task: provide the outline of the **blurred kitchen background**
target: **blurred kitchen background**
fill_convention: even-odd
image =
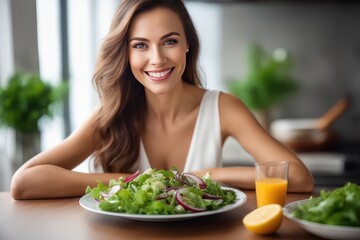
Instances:
[[[318,188],[339,186],[347,181],[360,182],[360,4],[349,1],[252,0],[194,1],[185,1],[200,36],[201,46],[200,65],[204,79],[204,85],[208,88],[231,92],[229,87],[232,82],[245,80],[249,69],[247,55],[250,44],[256,44],[270,55],[274,53],[279,61],[285,57],[291,57],[291,67],[289,73],[297,86],[296,90],[290,93],[278,102],[260,111],[254,110],[254,114],[267,113],[269,131],[295,151],[313,173]],[[0,86],[5,86],[11,75],[17,70],[40,73],[41,77],[52,84],[58,84],[63,81],[69,82],[69,97],[62,110],[57,113],[54,118],[40,120],[41,150],[45,150],[54,146],[67,136],[82,123],[99,101],[92,84],[92,78],[97,50],[109,27],[111,18],[120,0],[0,0]],[[8,191],[11,177],[13,173],[12,160],[17,150],[14,130],[2,127],[0,131],[0,191]],[[253,160],[232,138],[225,143],[223,155],[225,165],[252,165]],[[324,128],[318,127],[319,119],[325,116],[334,119]],[[86,171],[86,165],[77,167],[77,171]]]

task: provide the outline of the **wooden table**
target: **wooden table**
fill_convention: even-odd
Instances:
[[[255,209],[256,205],[255,195],[254,191],[244,191],[248,198],[246,203],[238,208],[224,213],[181,221],[169,222],[149,222],[130,220],[118,217],[99,214],[85,210],[79,204],[79,198],[73,198],[42,200],[29,200],[19,201],[13,200],[8,192],[0,192],[0,240],[43,240],[50,240],[54,239],[69,240],[73,239],[82,240],[131,239],[190,239],[194,240],[201,239],[239,240],[256,239],[256,240],[267,239],[271,240],[278,239],[321,239],[306,232],[290,220],[284,217],[281,227],[276,234],[265,236],[257,236],[247,231],[242,224],[242,219],[246,214]],[[289,194],[287,198],[287,202],[308,198],[311,194]]]

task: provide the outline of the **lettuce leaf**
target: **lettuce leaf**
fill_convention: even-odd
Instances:
[[[311,198],[310,201],[305,204],[299,206],[293,213],[294,216],[308,221],[331,225],[348,226],[360,227],[360,188],[357,184],[348,182],[343,187],[330,191],[321,190],[320,196]]]

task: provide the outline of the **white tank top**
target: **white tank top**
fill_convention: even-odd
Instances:
[[[219,91],[211,90],[213,91],[206,91],[201,102],[192,137],[190,146],[183,172],[190,172],[208,168],[221,167],[222,165],[222,153],[221,132],[220,125],[219,106],[218,102],[219,96]],[[140,141],[140,147],[138,160],[130,171],[134,172],[138,170],[141,172],[151,167],[142,141]],[[91,172],[102,172],[102,169],[99,169],[100,165],[98,168],[89,167]]]
[[[222,163],[221,148],[222,148],[220,122],[218,102],[219,96],[219,91],[206,91],[202,99],[195,126],[184,168],[183,172],[189,172],[208,168],[221,167]],[[151,167],[142,142],[141,140],[140,145],[140,151],[138,160],[133,169],[133,171],[139,170],[143,171]]]

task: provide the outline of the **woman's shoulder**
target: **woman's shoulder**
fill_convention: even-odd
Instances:
[[[253,121],[253,117],[250,111],[240,99],[235,96],[228,93],[220,92],[219,97],[219,112],[222,125],[225,128],[231,127],[239,125],[239,122],[246,122]]]
[[[217,89],[207,89],[196,87],[194,85],[191,96],[197,96],[197,98],[201,100],[205,96],[209,99],[213,99],[218,101],[219,109],[221,111],[235,110],[233,108],[240,109],[238,108],[243,109],[245,107],[241,100],[236,97],[235,96]]]
[[[241,100],[235,96],[231,94],[225,92],[219,91],[219,107],[222,108],[227,109],[231,109],[235,107],[237,107],[244,108],[245,106]]]
[[[187,91],[187,92],[189,96],[188,97],[192,99],[197,99],[197,103],[198,101],[199,105],[205,95],[212,99],[218,98],[218,103],[220,112],[221,111],[225,111],[225,112],[234,110],[234,108],[237,109],[242,109],[246,108],[242,101],[235,96],[231,94],[215,89],[209,89],[197,87],[198,86],[189,85]]]

